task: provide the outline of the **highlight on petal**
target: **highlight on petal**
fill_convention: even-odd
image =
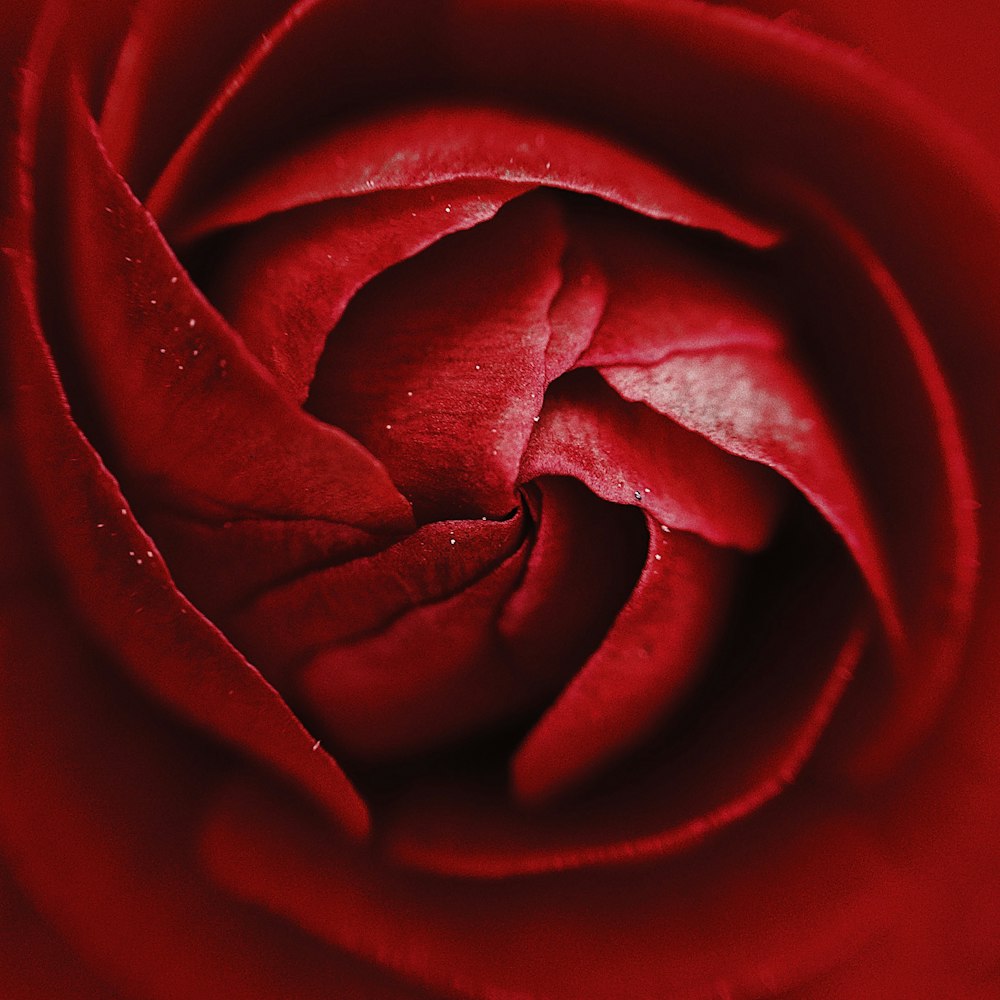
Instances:
[[[730,546],[748,551],[762,549],[774,533],[783,505],[784,491],[779,477],[729,453],[644,404],[625,402],[596,373],[580,371],[569,374],[550,386],[538,424],[527,446],[520,473],[522,481],[541,475],[568,475],[582,480],[594,493],[612,502],[639,505],[661,524],[697,534],[718,546]]]
[[[750,220],[698,191],[665,169],[617,144],[553,122],[489,108],[434,107],[382,116],[372,122],[340,130],[310,146],[284,155],[279,162],[220,198],[189,219],[164,218],[166,192],[154,191],[149,201],[150,210],[183,240],[307,204],[376,191],[396,190],[467,179],[523,185],[542,185],[595,196],[653,218],[716,232],[755,247],[773,246],[780,237],[775,230]]]
[[[883,554],[857,485],[822,408],[798,367],[782,356],[770,352],[733,350],[708,353],[676,354],[650,366],[622,366],[601,368],[604,378],[626,399],[642,402],[734,454],[768,465],[790,480],[814,504],[843,539],[865,576],[888,637],[898,645],[902,640],[903,632]]]
[[[467,232],[455,234],[375,280],[354,302],[330,337],[309,394],[308,410],[354,436],[380,459],[421,520],[469,516],[503,516],[515,505],[514,488],[521,456],[542,403],[545,386],[545,353],[549,338],[548,311],[561,279],[560,262],[565,240],[558,203],[541,195],[507,205],[493,220]]]
[[[610,760],[622,758],[652,732],[695,683],[713,646],[720,641],[722,625],[728,615],[735,577],[736,554],[680,532],[663,532],[655,521],[649,525],[649,545],[646,566],[631,595],[600,646],[522,742],[511,764],[513,793],[521,802],[536,803],[564,793]]]

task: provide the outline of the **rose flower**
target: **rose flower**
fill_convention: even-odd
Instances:
[[[5,14],[3,143],[0,699],[0,992],[5,998],[619,1000],[995,997],[1000,986],[1000,751],[995,437],[1000,366],[1000,208],[996,167],[971,139],[857,53],[785,20],[689,0],[395,0],[110,0],[93,7],[75,0]]]

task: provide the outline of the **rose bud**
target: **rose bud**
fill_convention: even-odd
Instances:
[[[1000,174],[976,142],[856,53],[790,22],[687,0],[457,0],[453,3],[109,1],[96,13],[75,0],[11,14],[5,44],[3,267],[0,868],[4,907],[0,993],[15,998],[530,998],[534,1000],[995,997],[1000,924],[996,520],[986,501],[997,488]]]

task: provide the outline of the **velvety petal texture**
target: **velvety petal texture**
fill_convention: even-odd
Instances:
[[[99,1000],[354,998],[361,1000],[933,1000],[995,996],[1000,948],[1000,720],[995,656],[1000,589],[995,428],[1000,425],[1000,169],[968,138],[859,54],[808,30],[809,9],[859,32],[859,14],[810,0],[796,21],[765,0],[734,7],[695,0],[121,0],[29,2],[0,16],[0,997]],[[872,24],[899,5],[874,0]]]

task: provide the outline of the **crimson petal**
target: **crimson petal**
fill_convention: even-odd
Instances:
[[[70,221],[75,265],[67,277],[79,323],[86,332],[87,373],[94,380],[100,402],[114,399],[114,406],[99,406],[130,476],[166,481],[195,509],[268,512],[284,516],[317,517],[375,531],[397,530],[410,524],[410,510],[376,459],[340,431],[316,422],[287,401],[192,284],[149,217],[107,161],[86,112],[75,102],[70,124]]]
[[[376,121],[344,129],[281,158],[280,162],[240,185],[194,217],[177,225],[166,215],[179,170],[187,168],[188,150],[166,171],[149,198],[149,209],[183,240],[297,206],[374,191],[395,190],[464,179],[543,185],[596,196],[650,217],[723,234],[754,247],[774,246],[779,234],[748,219],[698,191],[664,169],[614,143],[549,121],[486,108],[441,107],[380,117]]]
[[[752,551],[762,548],[771,537],[783,504],[782,484],[775,475],[728,453],[643,404],[625,402],[593,372],[575,372],[554,383],[547,391],[540,421],[529,442],[520,471],[522,481],[541,475],[566,475],[578,478],[598,495],[613,502],[640,505],[667,527],[693,532],[715,544]]]
[[[541,194],[512,203],[488,223],[450,237],[376,280],[356,299],[330,337],[310,393],[309,408],[320,417],[354,435],[379,456],[421,520],[485,514],[502,517],[515,505],[514,487],[518,466],[545,390],[545,351],[549,338],[548,309],[561,280],[560,261],[565,239],[558,203]]]
[[[328,202],[266,218],[231,238],[219,267],[208,276],[207,292],[251,350],[294,399],[304,401],[329,329],[337,323],[351,297],[361,286],[387,268],[418,253],[441,237],[491,218],[502,205],[527,189],[526,185],[477,181],[442,184],[427,188],[382,192]]]
[[[523,547],[478,581],[445,600],[413,607],[376,633],[321,651],[304,668],[297,679],[310,715],[318,718],[334,745],[360,758],[377,759],[429,751],[479,732],[534,703],[546,689],[537,676],[513,670],[508,653],[498,641],[493,624],[523,571],[527,547]]]
[[[10,378],[19,387],[12,400],[14,437],[50,550],[55,553],[74,604],[103,642],[118,652],[120,665],[143,686],[190,720],[277,768],[305,787],[355,835],[367,830],[367,810],[334,761],[326,755],[311,752],[313,740],[276,693],[190,604],[178,593],[150,538],[132,517],[118,485],[74,423],[65,398],[54,376],[55,368],[34,309],[34,274],[27,262],[15,258],[0,274],[11,286],[4,289],[12,335],[6,340]],[[33,203],[27,189],[23,192],[25,208]]]
[[[621,758],[648,736],[691,687],[718,637],[729,608],[736,567],[736,553],[712,546],[692,535],[663,532],[656,522],[651,524],[646,566],[633,592],[603,642],[520,745],[511,765],[513,792],[520,801],[534,803],[555,797],[575,787],[610,760]]]
[[[798,487],[841,535],[865,576],[888,636],[899,646],[903,633],[883,554],[853,475],[820,404],[798,367],[784,356],[772,352],[729,350],[706,354],[699,352],[676,354],[652,365],[608,367],[600,369],[606,380],[626,399],[643,402],[729,452],[774,468]]]

